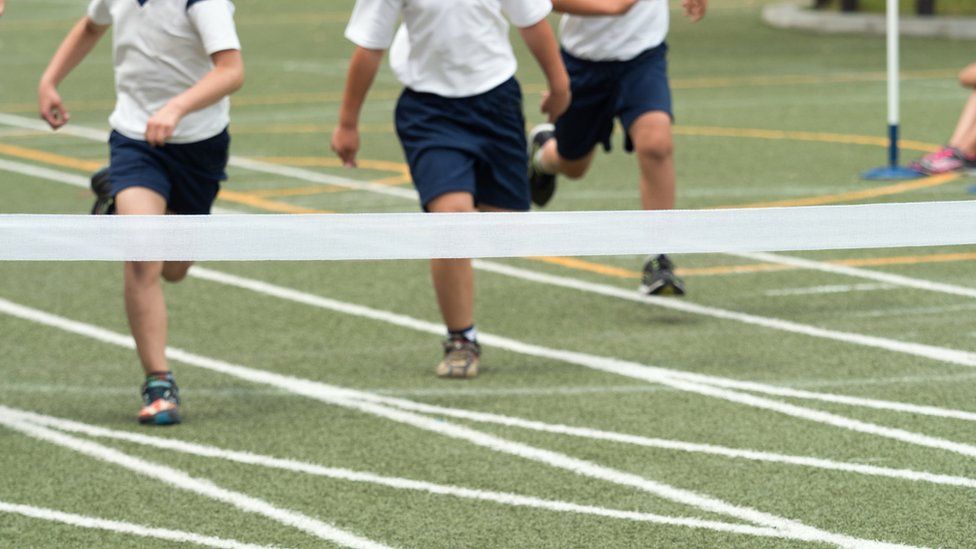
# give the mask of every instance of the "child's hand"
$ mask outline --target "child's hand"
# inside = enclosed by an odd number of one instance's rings
[[[708,0],[682,0],[682,5],[685,11],[685,15],[693,22],[698,22],[704,17],[707,10],[707,4]]]
[[[548,115],[549,123],[554,123],[558,118],[562,116],[569,107],[571,102],[571,93],[568,88],[563,89],[557,89],[544,93],[541,105],[541,111]]]
[[[49,124],[52,129],[58,129],[68,123],[70,119],[70,114],[64,107],[60,96],[56,88],[52,85],[42,84],[39,89],[38,96],[40,116]]]
[[[163,147],[172,136],[176,127],[183,116],[182,111],[171,103],[169,103],[154,114],[148,121],[145,136],[146,140],[151,146],[158,147]]]
[[[360,138],[358,128],[354,126],[348,126],[338,125],[334,131],[331,143],[331,148],[341,159],[344,167],[353,168],[357,168],[356,156],[360,147]]]

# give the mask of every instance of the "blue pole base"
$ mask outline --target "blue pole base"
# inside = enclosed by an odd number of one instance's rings
[[[897,166],[887,166],[873,169],[862,173],[862,179],[867,180],[894,181],[911,180],[925,177],[925,175],[910,168]]]

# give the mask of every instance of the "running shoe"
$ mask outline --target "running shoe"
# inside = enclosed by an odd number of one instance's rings
[[[451,337],[443,342],[444,352],[444,358],[437,367],[436,373],[440,378],[475,378],[478,374],[481,350],[480,345],[463,337]]]
[[[142,424],[167,425],[177,424],[181,422],[179,409],[180,405],[179,390],[171,374],[160,375],[155,374],[147,376],[142,388],[142,398],[144,406],[139,412],[138,421]]]
[[[686,294],[684,282],[674,274],[674,263],[665,255],[650,256],[644,264],[640,292],[647,295],[670,296],[682,296]]]
[[[556,189],[556,176],[542,172],[536,165],[535,158],[546,142],[553,138],[555,127],[551,124],[542,124],[533,128],[529,135],[529,169],[528,173],[532,202],[540,207],[544,207],[552,198]]]
[[[111,190],[109,176],[109,166],[105,166],[96,172],[91,176],[90,182],[91,189],[97,197],[91,209],[91,215],[106,215],[114,212],[114,199],[111,195]]]
[[[947,146],[935,152],[931,153],[912,163],[910,167],[916,171],[928,175],[937,175],[959,171],[970,168],[976,167],[976,157],[972,157],[968,156],[956,147]]]

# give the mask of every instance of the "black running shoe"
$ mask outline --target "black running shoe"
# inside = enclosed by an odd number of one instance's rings
[[[535,158],[538,152],[546,142],[553,138],[555,127],[551,124],[542,124],[533,128],[529,135],[529,164],[528,173],[532,202],[540,207],[544,207],[552,198],[556,189],[556,175],[544,173],[536,167]]]
[[[674,265],[666,255],[650,256],[644,264],[640,292],[647,295],[670,296],[682,296],[686,293],[683,281],[674,274]]]
[[[91,215],[105,215],[114,213],[114,198],[110,195],[111,191],[109,176],[109,166],[105,166],[96,172],[91,177],[91,188],[96,196],[96,200],[92,206]]]
[[[142,389],[143,408],[139,411],[138,420],[140,424],[169,425],[181,423],[179,390],[171,374],[156,374],[147,376]]]

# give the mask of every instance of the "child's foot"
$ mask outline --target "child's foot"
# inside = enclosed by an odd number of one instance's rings
[[[682,296],[686,293],[683,281],[674,274],[674,265],[666,255],[650,256],[645,263],[643,268],[642,283],[640,287],[640,292],[647,295],[672,296]]]
[[[92,215],[104,215],[112,213],[114,209],[114,198],[110,195],[111,191],[109,177],[109,167],[105,166],[91,176],[91,188],[96,196],[96,200],[93,205],[91,212]]]
[[[462,336],[453,336],[443,342],[444,350],[444,357],[438,366],[436,372],[439,377],[446,378],[473,378],[477,376],[479,368],[481,349],[479,344]]]
[[[178,424],[181,420],[179,412],[180,401],[178,388],[171,373],[164,373],[147,375],[146,380],[142,387],[143,408],[139,411],[138,420],[140,424],[168,425]]]
[[[536,159],[545,143],[554,137],[554,126],[550,124],[542,124],[533,128],[529,135],[529,177],[532,202],[542,208],[551,200],[556,188],[556,176],[542,171]]]
[[[929,175],[935,175],[949,173],[959,171],[976,166],[976,156],[969,156],[956,147],[946,146],[938,151],[931,153],[912,163],[911,168],[921,173]]]

